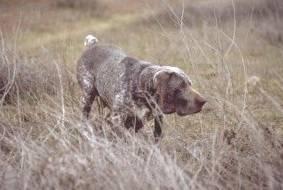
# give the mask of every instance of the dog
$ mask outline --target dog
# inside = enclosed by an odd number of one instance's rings
[[[122,49],[111,45],[98,44],[97,38],[89,34],[85,40],[85,44],[86,48],[83,52],[77,63],[77,76],[78,82],[83,92],[83,107],[82,109],[83,117],[87,119],[90,113],[92,105],[96,97],[100,97],[103,104],[111,110],[111,117],[114,124],[125,126],[127,128],[134,127],[136,132],[143,127],[144,123],[150,119],[154,119],[154,137],[159,138],[162,133],[161,128],[163,124],[163,115],[175,113],[180,116],[184,116],[200,112],[206,101],[204,97],[198,92],[192,88],[192,82],[185,72],[176,67],[168,66],[163,66],[157,65],[128,56]]]

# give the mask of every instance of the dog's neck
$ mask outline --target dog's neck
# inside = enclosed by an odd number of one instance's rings
[[[146,67],[141,73],[139,79],[139,90],[147,93],[153,97],[156,91],[156,89],[154,87],[153,79],[156,72],[158,71],[159,67],[160,66],[151,65],[153,66]]]

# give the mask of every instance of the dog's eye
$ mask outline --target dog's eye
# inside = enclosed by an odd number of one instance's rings
[[[186,83],[184,81],[180,84],[179,88],[185,88],[186,87]]]
[[[175,97],[176,96],[181,93],[181,90],[180,89],[176,89],[174,92]]]

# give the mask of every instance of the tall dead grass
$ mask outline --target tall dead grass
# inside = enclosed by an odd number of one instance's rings
[[[223,123],[219,126],[211,126],[214,130],[201,133],[197,139],[188,141],[179,137],[178,131],[174,130],[158,144],[154,143],[149,132],[145,131],[140,134],[135,134],[121,128],[118,133],[113,131],[105,119],[95,115],[89,123],[83,123],[80,119],[80,111],[77,97],[66,84],[75,82],[73,77],[63,79],[62,77],[65,73],[63,65],[58,64],[53,71],[49,69],[42,71],[42,67],[27,67],[42,77],[32,79],[28,86],[32,84],[32,88],[27,88],[34,93],[33,88],[41,92],[28,94],[34,106],[21,95],[27,91],[25,86],[22,93],[16,92],[14,106],[8,107],[2,104],[1,109],[0,137],[1,151],[0,164],[1,168],[0,177],[0,183],[1,189],[131,189],[268,189],[282,189],[283,170],[283,144],[281,136],[275,133],[273,129],[266,126],[261,126],[248,111],[243,109],[241,104],[235,105],[231,99],[219,92],[214,92],[214,108],[219,113],[215,115],[217,121]],[[15,82],[9,77],[6,83],[17,85],[24,84],[30,77],[23,68],[24,74],[19,83]],[[53,76],[45,81],[42,72],[47,72]],[[43,90],[51,87],[55,93],[49,94],[49,90]],[[210,125],[208,122],[203,125]],[[44,99],[40,98],[44,95]]]
[[[146,18],[143,22],[146,24],[154,24],[158,23],[165,26],[170,26],[178,29],[183,24],[191,28],[198,27],[202,25],[229,25],[235,18],[237,22],[236,24],[239,25],[243,22],[252,22],[253,26],[252,27],[253,31],[260,34],[270,42],[274,44],[282,43],[283,35],[282,31],[283,25],[282,26],[283,10],[283,2],[279,0],[253,0],[249,1],[237,0],[228,1],[220,0],[216,0],[212,1],[201,1],[197,2],[187,1],[183,1],[182,6],[180,3],[170,4],[166,1],[161,1],[161,9],[159,14],[154,14],[151,19]]]
[[[167,121],[166,134],[159,144],[154,144],[150,125],[137,134],[122,128],[112,129],[106,119],[94,110],[93,118],[88,122],[82,122],[80,117],[79,92],[73,69],[75,65],[67,65],[60,57],[60,52],[55,56],[44,49],[42,55],[35,57],[29,57],[21,54],[14,49],[7,47],[4,42],[0,51],[0,71],[2,102],[6,101],[3,97],[9,97],[9,101],[0,105],[0,189],[162,189],[283,189],[283,144],[280,126],[271,126],[272,120],[265,121],[255,114],[258,102],[255,106],[251,100],[259,98],[270,106],[263,111],[282,116],[281,102],[268,92],[256,76],[250,77],[247,68],[246,59],[233,36],[229,36],[218,28],[209,31],[215,43],[199,37],[189,31],[184,27],[177,31],[178,36],[169,34],[170,45],[165,48],[174,49],[183,56],[178,59],[184,59],[192,71],[194,80],[198,84],[200,89],[209,99],[209,109],[191,119],[179,122]],[[196,126],[199,131],[189,137],[182,133],[189,125]],[[204,76],[202,66],[213,71],[211,76]],[[237,58],[233,64],[229,63],[230,54],[236,54]],[[153,47],[160,47],[160,41],[151,41]],[[282,79],[279,75],[276,79],[282,85]],[[199,64],[200,60],[206,60],[205,64]]]

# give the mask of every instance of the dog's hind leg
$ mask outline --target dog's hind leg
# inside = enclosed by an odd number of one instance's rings
[[[97,90],[95,86],[95,78],[91,72],[84,67],[84,65],[79,65],[78,68],[78,73],[77,77],[79,85],[81,88],[83,92],[82,101],[81,100],[82,106],[82,112],[83,120],[87,120],[89,118],[89,114],[91,110],[92,105],[95,99],[95,97],[99,95]]]
[[[91,108],[96,96],[97,96],[97,94],[96,90],[93,90],[93,91],[89,93],[85,92],[83,98],[82,102],[83,106],[82,110],[83,114],[83,119],[87,119],[89,118],[89,114],[91,110]]]
[[[89,118],[89,114],[91,110],[91,108],[96,96],[98,96],[98,92],[94,85],[94,78],[93,78],[90,76],[86,75],[81,78],[80,77],[79,83],[83,91],[82,102],[82,109],[83,119],[87,119]]]

